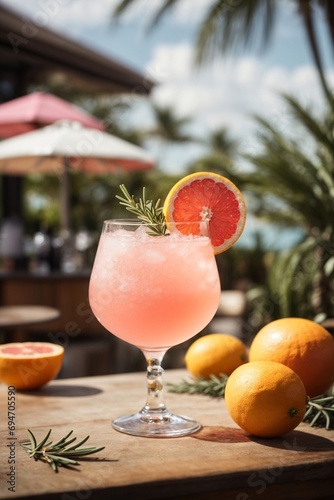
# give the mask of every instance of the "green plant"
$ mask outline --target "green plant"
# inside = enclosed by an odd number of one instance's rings
[[[300,242],[287,251],[277,253],[269,270],[266,287],[262,288],[263,297],[262,304],[271,302],[273,318],[295,315],[307,317],[321,321],[326,318],[334,316],[334,302],[332,298],[334,290],[334,227],[333,223],[334,203],[334,166],[333,112],[330,108],[320,119],[293,98],[286,95],[284,99],[291,114],[292,135],[280,130],[280,128],[257,116],[261,146],[261,153],[246,156],[254,167],[254,171],[245,175],[244,182],[245,189],[252,193],[256,214],[277,226],[278,239],[280,227],[288,226],[303,229],[304,236]],[[259,293],[256,302],[261,305]]]

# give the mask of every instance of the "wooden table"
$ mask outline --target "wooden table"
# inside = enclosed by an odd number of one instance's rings
[[[65,331],[66,325],[75,323],[77,331],[83,336],[96,338],[98,336],[103,337],[107,332],[98,321],[93,314],[89,305],[88,298],[88,289],[90,272],[68,273],[53,272],[42,274],[17,271],[13,273],[0,273],[0,302],[2,306],[23,306],[28,305],[52,307],[60,311],[61,314],[59,318],[48,325],[48,332],[56,333]],[[45,329],[43,325],[34,325],[33,332],[45,333]]]
[[[40,324],[44,324],[55,320],[60,317],[60,311],[54,308],[45,306],[26,305],[24,306],[6,306],[0,307],[0,328],[8,328],[14,331],[11,337],[11,341],[16,342],[27,340],[24,331],[24,327]]]
[[[140,409],[143,405],[146,391],[144,373],[126,374],[70,379],[54,381],[40,391],[16,394],[15,426],[15,441],[8,435],[7,420],[7,387],[0,386],[0,466],[0,498],[91,499],[179,499],[288,500],[333,499],[334,483],[334,431],[312,428],[307,424],[301,424],[298,429],[280,439],[258,439],[245,435],[232,421],[227,413],[224,401],[203,396],[166,393],[166,401],[170,410],[198,418],[203,424],[202,430],[189,437],[162,439],[134,437],[114,431],[110,424],[111,418]],[[56,475],[47,464],[33,461],[18,444],[27,439],[27,428],[31,429],[38,438],[42,438],[50,427],[55,441],[73,428],[79,439],[90,435],[90,444],[96,446],[105,445],[106,449],[87,461],[82,461],[77,471],[62,469]],[[15,493],[7,490],[8,459],[11,441],[15,454]],[[165,373],[165,382],[179,382],[188,375],[182,369]]]

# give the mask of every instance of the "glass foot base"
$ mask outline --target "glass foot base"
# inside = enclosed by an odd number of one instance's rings
[[[191,434],[197,431],[201,428],[201,424],[195,420],[184,416],[178,416],[165,411],[158,414],[148,414],[144,412],[140,412],[130,415],[117,418],[112,423],[112,427],[116,430],[128,434],[136,436],[161,438],[164,437],[177,437]]]

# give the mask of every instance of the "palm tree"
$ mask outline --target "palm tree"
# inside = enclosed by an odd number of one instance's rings
[[[153,103],[151,105],[153,113],[155,125],[144,132],[144,137],[155,137],[165,142],[173,142],[178,143],[189,142],[193,140],[192,136],[185,132],[184,129],[192,120],[188,117],[179,117],[177,115],[172,107],[167,107],[159,106]]]
[[[266,48],[271,40],[280,2],[276,0],[249,0],[243,1],[237,0],[233,2],[229,0],[213,0],[206,13],[198,29],[196,43],[196,61],[200,63],[210,60],[213,56],[233,50],[248,47],[256,40],[261,39],[261,48]],[[325,78],[320,48],[315,27],[315,9],[321,9],[328,24],[330,38],[334,48],[334,2],[330,0],[291,0],[295,7],[297,13],[301,18],[314,62],[316,66],[325,96],[332,102],[332,97]],[[151,27],[156,26],[163,16],[182,0],[164,0],[151,21]],[[119,17],[135,0],[120,0],[113,13],[114,17]]]
[[[205,142],[213,154],[221,154],[228,157],[233,158],[236,154],[238,150],[238,142],[234,139],[230,137],[228,129],[223,126],[217,128],[212,131],[208,138]]]
[[[235,159],[239,151],[239,145],[237,141],[230,137],[228,129],[225,127],[220,127],[213,130],[210,135],[202,140],[198,139],[198,143],[203,143],[208,149],[208,154],[207,154],[192,162],[188,168],[188,173],[204,171],[208,170],[225,176],[240,187],[244,180],[239,176],[237,172]]]
[[[191,123],[191,119],[188,117],[179,117],[171,106],[159,106],[151,102],[151,108],[153,113],[154,125],[143,130],[142,129],[141,136],[144,143],[146,139],[160,142],[159,155],[161,158],[165,158],[168,147],[172,144],[181,144],[194,141],[194,139],[185,129],[187,125]]]
[[[334,304],[332,300],[334,289],[334,227],[333,223],[334,205],[334,168],[333,111],[329,107],[329,113],[321,119],[317,118],[294,99],[288,96],[284,96],[293,117],[294,130],[303,127],[303,136],[290,137],[262,118],[256,117],[260,128],[260,140],[263,150],[255,155],[248,155],[247,159],[255,166],[253,173],[244,175],[244,188],[252,192],[257,205],[256,214],[262,216],[278,227],[277,234],[279,239],[279,226],[299,228],[303,228],[304,236],[298,244],[288,251],[278,253],[271,266],[268,284],[264,300],[271,303],[273,311],[280,316],[296,315],[321,319],[334,316]]]
[[[334,153],[333,126],[327,126],[333,118],[332,112],[321,119],[316,118],[293,97],[284,94],[283,99],[288,104],[296,137],[290,137],[268,121],[258,116],[256,118],[260,130],[258,134],[262,148],[262,152],[256,155],[247,155],[246,158],[256,167],[256,171],[248,175],[248,185],[257,196],[259,204],[258,209],[259,215],[265,215],[267,219],[274,223],[287,224],[292,226],[300,225],[310,234],[316,227],[317,232],[325,233],[330,230],[333,223],[334,193]],[[303,140],[298,134],[298,130],[303,128]],[[281,202],[277,207],[273,202],[273,198]]]

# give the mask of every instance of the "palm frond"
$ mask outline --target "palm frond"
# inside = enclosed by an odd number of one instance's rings
[[[127,8],[131,6],[131,4],[137,3],[135,2],[138,0],[121,0],[115,7],[112,14],[113,18],[115,18],[115,19],[121,16],[121,14],[123,14]]]
[[[333,130],[330,129],[326,123],[322,123],[321,121],[316,119],[311,113],[311,112],[304,107],[293,97],[287,94],[282,94],[284,99],[287,103],[294,117],[295,117],[299,124],[303,125],[313,138],[325,147],[326,147],[334,159],[334,143],[332,134]]]
[[[165,1],[162,6],[158,9],[152,18],[149,27],[151,29],[157,26],[157,25],[165,14],[172,8],[174,7],[174,5],[180,0],[165,0]]]
[[[310,304],[310,296],[312,289],[312,280],[316,264],[314,259],[308,260],[309,256],[313,254],[318,244],[317,238],[310,237],[292,249],[278,255],[269,274],[269,284],[273,294],[278,302],[280,307],[280,311],[283,317],[288,317],[294,315],[297,308],[300,312],[300,299],[302,298],[301,304],[308,309],[308,304]],[[304,313],[309,314],[309,309]]]
[[[264,212],[274,221],[274,208],[282,209],[279,216],[286,221],[284,214],[284,208],[291,212],[290,220],[299,221],[309,232],[314,227],[323,232],[332,223],[334,208],[334,177],[332,172],[334,161],[333,153],[334,141],[330,137],[331,133],[326,126],[326,120],[316,119],[311,112],[302,106],[293,98],[285,95],[285,98],[293,117],[295,129],[302,126],[304,130],[302,140],[298,137],[290,137],[267,120],[257,115],[256,119],[261,131],[258,135],[261,146],[261,150],[258,154],[245,156],[255,167],[255,172],[248,176],[247,188],[252,190],[261,200],[258,213]]]
[[[167,14],[170,9],[174,7],[174,5],[180,0],[165,0],[162,4],[156,11],[153,15],[148,24],[148,29],[150,30],[156,27],[161,20],[165,14]],[[121,0],[116,6],[112,14],[113,19],[118,19],[132,4],[136,3],[137,0]]]
[[[196,46],[196,59],[197,63],[202,63],[206,60],[210,60],[218,51],[223,52],[229,51],[250,46],[255,39],[254,34],[260,35],[260,44],[261,48],[265,48],[268,44],[271,38],[276,17],[277,5],[274,0],[252,0],[252,2],[239,2],[235,6],[228,0],[217,0],[208,10],[206,16],[201,24],[197,35]],[[259,24],[259,19],[265,21]]]

